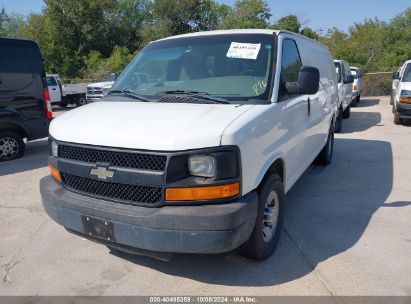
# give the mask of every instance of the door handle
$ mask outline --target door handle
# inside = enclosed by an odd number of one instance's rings
[[[53,91],[57,90],[55,89],[57,88],[52,88]]]
[[[310,98],[307,99],[308,111],[308,116],[310,116],[311,110],[311,103]]]

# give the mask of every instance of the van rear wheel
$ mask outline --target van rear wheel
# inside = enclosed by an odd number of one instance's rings
[[[16,159],[22,157],[24,153],[25,149],[25,144],[21,136],[18,134],[14,132],[1,132],[0,135],[0,161],[4,161]]]
[[[239,253],[243,256],[254,259],[261,260],[265,259],[273,253],[278,243],[282,228],[283,218],[283,207],[284,187],[280,177],[278,174],[271,174],[265,181],[259,193],[259,198],[257,216],[253,232],[249,239],[239,248]]]
[[[338,118],[337,116],[335,127],[335,131],[336,133],[340,133],[342,128],[343,111],[342,105],[341,107],[340,105],[339,111]]]
[[[332,158],[333,154],[334,140],[334,130],[332,125],[330,129],[326,144],[317,157],[316,162],[318,164],[324,166],[326,166],[331,163]]]
[[[350,104],[343,112],[343,116],[341,116],[345,119],[348,119],[350,116],[351,108]]]
[[[79,107],[87,104],[87,100],[86,100],[85,96],[78,96],[80,97],[76,98],[76,102],[75,102],[77,107]]]

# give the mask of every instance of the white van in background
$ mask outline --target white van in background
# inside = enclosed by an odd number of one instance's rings
[[[395,85],[393,100],[393,106],[392,110],[394,115],[394,124],[398,125],[402,124],[404,119],[411,120],[411,60],[406,60],[398,73],[396,71],[393,75],[393,80],[396,80]]]
[[[351,73],[351,70],[349,65],[346,61],[342,60],[334,60],[335,68],[336,74],[337,72],[338,90],[339,102],[338,113],[335,130],[336,132],[340,132],[342,127],[342,118],[346,119],[350,117],[350,111],[352,99],[352,84],[354,81],[354,77]]]
[[[392,90],[391,94],[390,103],[392,106],[394,103],[394,98],[396,94],[396,89],[398,85],[399,81],[399,75],[401,74],[401,70],[403,67],[402,65],[398,70],[398,71],[393,73],[392,86]]]
[[[270,30],[227,30],[195,33],[166,38],[150,43],[129,64],[116,81],[111,91],[103,100],[63,114],[52,121],[50,128],[50,152],[49,165],[52,175],[42,179],[40,186],[44,209],[51,218],[74,233],[119,250],[138,252],[222,253],[240,247],[241,255],[262,260],[274,251],[281,233],[284,213],[284,196],[315,159],[321,165],[330,164],[333,155],[334,129],[338,106],[338,89],[334,63],[328,48],[315,41],[291,32]],[[134,76],[148,75],[144,82]]]
[[[360,102],[361,95],[364,88],[364,75],[362,70],[358,67],[350,67],[351,71],[351,73],[354,77],[354,81],[352,85],[352,105],[355,106]]]

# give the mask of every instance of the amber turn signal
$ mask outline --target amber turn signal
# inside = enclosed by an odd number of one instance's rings
[[[62,182],[62,179],[60,173],[54,166],[49,163],[48,162],[48,166],[50,170],[51,174],[57,181]]]
[[[411,103],[411,97],[406,98],[408,97],[400,97],[400,102],[403,103]]]
[[[220,199],[234,197],[240,193],[240,182],[235,182],[230,184],[215,186],[198,187],[184,188],[170,188],[166,189],[166,201],[194,201],[203,200]]]

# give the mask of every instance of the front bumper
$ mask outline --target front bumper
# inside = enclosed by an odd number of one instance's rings
[[[411,119],[411,104],[406,103],[402,103],[398,102],[396,104],[396,111],[399,117],[402,118],[407,119]]]
[[[232,202],[198,206],[166,206],[159,208],[151,208],[122,204],[78,194],[68,190],[62,185],[54,180],[50,175],[40,180],[40,190],[45,211],[53,220],[68,229],[83,235],[87,233],[83,222],[85,217],[89,217],[104,221],[109,221],[113,227],[115,243],[149,251],[180,253],[219,253],[231,251],[239,246],[249,238],[253,230],[257,214],[258,196],[256,192],[252,192]],[[106,239],[101,238],[101,243],[107,243]]]

